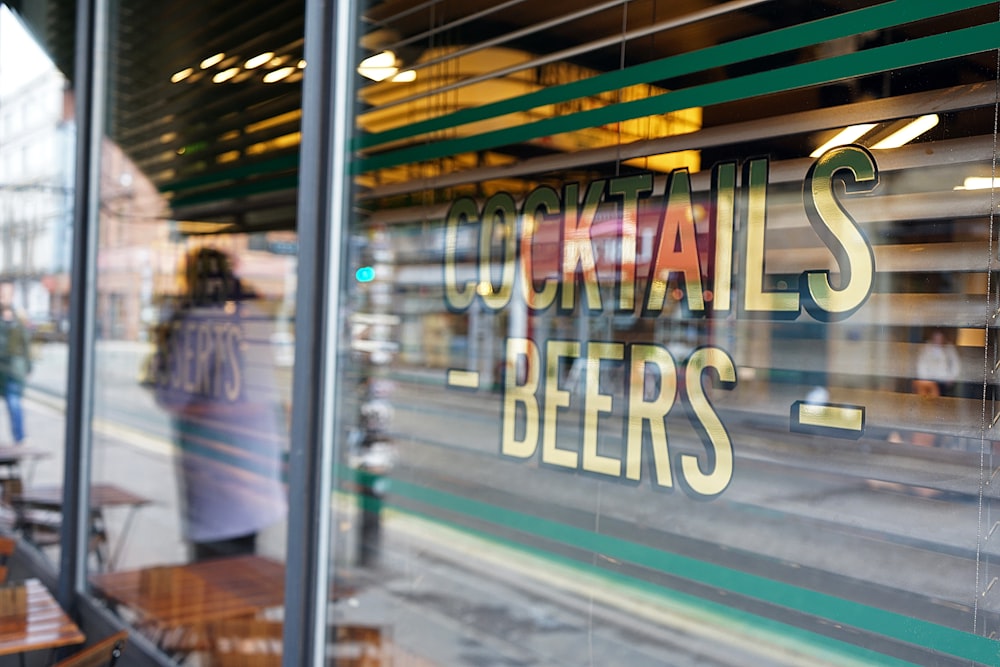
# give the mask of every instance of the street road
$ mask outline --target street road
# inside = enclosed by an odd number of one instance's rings
[[[817,592],[937,625],[971,632],[974,613],[979,628],[1000,628],[1000,603],[991,590],[976,601],[976,591],[991,575],[1000,547],[989,541],[990,516],[980,521],[979,466],[969,452],[922,451],[878,441],[844,442],[796,434],[752,414],[723,414],[736,452],[732,484],[713,501],[698,500],[679,490],[653,488],[648,469],[638,484],[540,464],[537,457],[518,461],[500,456],[501,395],[491,392],[459,393],[446,389],[434,375],[403,375],[394,383],[392,432],[398,460],[389,477],[382,556],[379,571],[354,573],[367,584],[357,597],[338,604],[338,615],[391,617],[398,642],[445,665],[583,665],[842,664],[835,649],[804,657],[799,642],[824,647],[822,635],[859,642],[914,662],[926,662],[925,652],[891,639],[857,636],[873,629],[860,617],[855,629],[813,618],[793,591]],[[184,560],[169,421],[137,379],[146,348],[135,344],[101,343],[96,361],[94,479],[118,483],[154,499],[123,542],[121,568]],[[53,457],[36,465],[32,482],[60,482],[65,346],[43,345],[30,384],[28,422],[31,444],[52,448]],[[351,572],[358,520],[352,502],[340,500],[335,551]],[[671,415],[668,427],[671,449],[697,454],[705,451],[687,420]],[[559,416],[558,447],[578,450],[583,424],[572,408]],[[768,643],[766,629],[744,616],[726,614],[730,608],[745,609],[809,631],[779,632]],[[608,419],[599,439],[602,454],[621,457],[623,436],[614,419]],[[280,558],[285,550],[283,525],[262,536],[261,551]],[[747,582],[771,582],[760,599],[740,592]],[[112,516],[113,540],[125,519]],[[936,664],[969,664],[938,656]]]

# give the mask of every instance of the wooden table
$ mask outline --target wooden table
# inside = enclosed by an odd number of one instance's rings
[[[149,498],[137,494],[113,484],[97,483],[90,486],[91,538],[94,552],[101,567],[107,564],[108,568],[113,569],[124,545],[134,517],[135,510],[152,502]],[[26,489],[13,496],[11,500],[19,514],[19,522],[26,538],[44,547],[48,537],[58,542],[58,532],[63,506],[63,492],[61,486],[51,485]],[[104,511],[114,507],[127,507],[129,511],[112,554],[107,554],[108,538]]]
[[[26,446],[13,446],[0,446],[0,487],[3,491],[3,501],[9,503],[12,495],[18,494],[22,491],[24,478],[21,468],[23,462],[52,456],[50,451]]]
[[[78,626],[70,619],[45,587],[36,579],[25,580],[27,603],[27,611],[26,622],[0,621],[0,656],[37,650],[50,649],[84,643],[85,637]]]
[[[143,619],[167,626],[190,625],[221,619],[252,616],[263,610],[284,605],[284,564],[267,558],[252,555],[216,559],[181,565],[155,567],[92,575],[91,580],[95,592],[117,605],[129,608]]]

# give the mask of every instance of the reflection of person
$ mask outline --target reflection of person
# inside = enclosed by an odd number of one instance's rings
[[[189,254],[185,272],[186,290],[170,317],[160,327],[152,378],[159,404],[172,412],[178,450],[185,536],[192,544],[195,559],[255,552],[258,531],[285,518],[286,502],[281,476],[281,461],[285,438],[283,411],[274,380],[269,346],[254,354],[255,345],[268,345],[270,321],[234,274],[228,255],[215,249],[201,248]]]
[[[30,335],[11,305],[9,292],[4,294],[0,299],[0,384],[7,407],[10,421],[11,434],[15,445],[20,445],[24,442],[25,434],[22,400],[25,381],[31,370]]]
[[[918,355],[914,385],[915,391],[920,394],[934,396],[939,396],[949,393],[953,384],[959,378],[960,364],[959,359],[955,346],[946,340],[944,334],[941,330],[934,330],[926,343],[922,346]]]

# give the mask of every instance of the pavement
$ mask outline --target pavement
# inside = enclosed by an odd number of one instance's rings
[[[820,447],[792,450],[758,424],[740,428],[739,474],[720,502],[696,503],[688,498],[497,459],[497,438],[481,432],[496,427],[498,396],[487,392],[462,397],[459,411],[453,393],[428,390],[428,378],[403,377],[395,397],[395,429],[402,437],[397,491],[427,486],[509,511],[539,514],[605,534],[643,542],[777,579],[796,576],[803,587],[839,585],[842,593],[905,613],[930,614],[947,626],[964,624],[975,563],[990,561],[992,545],[978,543],[973,476],[965,459],[918,452],[911,458],[872,442],[863,458],[856,449]],[[792,613],[785,619],[810,629],[804,632],[725,610],[725,591],[694,589],[689,596],[662,593],[676,583],[549,543],[541,536],[512,535],[390,490],[390,501],[384,511],[381,556],[370,568],[355,565],[359,516],[355,496],[337,494],[333,550],[341,575],[357,583],[357,593],[331,604],[335,623],[374,623],[386,629],[400,665],[441,665],[449,667],[552,666],[836,665],[903,664],[848,649],[828,637],[851,638],[853,630],[817,626]],[[109,344],[100,349],[95,401],[93,480],[114,482],[154,499],[125,533],[126,511],[107,517],[118,569],[186,561],[186,547],[181,536],[170,427],[135,380],[145,347],[133,344]],[[64,384],[65,348],[53,345],[44,347],[26,398],[29,444],[47,449],[50,455],[26,471],[28,484],[61,483],[65,423],[59,384]],[[261,536],[260,552],[283,560],[286,526],[278,525]],[[890,642],[889,650],[920,664],[922,654]],[[993,612],[996,603],[983,596],[982,615]],[[952,495],[925,495],[910,492],[921,487]],[[928,613],[923,607],[931,598],[942,603]],[[941,657],[939,665],[969,664]],[[701,604],[698,596],[707,596],[720,604]],[[894,489],[877,487],[878,482],[903,485]],[[48,551],[55,565],[58,549]],[[7,428],[0,414],[0,434]]]

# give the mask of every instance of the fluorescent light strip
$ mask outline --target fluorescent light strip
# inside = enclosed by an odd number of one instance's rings
[[[939,122],[939,118],[937,114],[928,114],[919,117],[909,123],[889,136],[872,146],[872,150],[877,150],[897,148],[906,144],[936,126]]]
[[[955,189],[974,190],[990,189],[1000,187],[1000,179],[987,177],[968,177],[964,179],[963,186],[956,187]]]
[[[247,69],[254,69],[270,61],[275,55],[273,52],[264,52],[247,60],[243,66]]]
[[[849,144],[858,139],[874,128],[877,125],[872,123],[862,124],[849,126],[840,131],[838,134],[811,153],[809,157],[818,157],[833,147]]]
[[[200,66],[201,69],[206,69],[222,61],[225,57],[224,53],[220,52],[201,61]]]
[[[361,61],[357,69],[358,73],[365,77],[375,81],[380,81],[394,76],[399,72],[396,55],[391,51],[383,51],[367,58]]]

